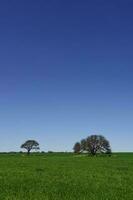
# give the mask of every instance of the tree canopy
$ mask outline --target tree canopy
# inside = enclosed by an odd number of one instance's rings
[[[80,153],[81,149],[81,146],[79,142],[75,143],[75,144],[73,148],[74,152],[76,153]]]
[[[30,151],[34,149],[35,150],[39,149],[39,143],[37,141],[33,140],[27,140],[26,142],[21,145],[21,149],[22,148],[26,149],[28,154],[30,154]]]
[[[92,135],[90,136],[85,139],[81,140],[81,142],[80,143],[76,143],[74,147],[75,147],[74,150],[74,152],[76,152],[75,150],[79,151],[77,152],[86,151],[92,155],[96,155],[98,153],[102,153],[111,154],[111,147],[109,142],[104,136],[100,135]]]

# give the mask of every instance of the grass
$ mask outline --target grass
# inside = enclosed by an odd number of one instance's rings
[[[21,154],[7,155],[0,155],[0,200],[133,200],[133,154],[127,154],[115,154],[111,157],[100,157],[76,156],[73,154],[42,154],[28,156]]]

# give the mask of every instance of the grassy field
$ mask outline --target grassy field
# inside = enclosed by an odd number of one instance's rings
[[[35,155],[27,156],[22,154],[14,155],[10,155],[0,155],[0,200],[133,200],[133,154],[116,154],[111,157],[100,157],[76,156],[73,154],[51,154]]]

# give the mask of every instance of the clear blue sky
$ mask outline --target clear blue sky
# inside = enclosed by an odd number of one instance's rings
[[[45,151],[50,150],[61,151],[72,150],[73,144],[81,139],[86,137],[91,134],[101,134],[107,137],[110,141],[114,151],[133,151],[133,0],[114,0],[110,1],[104,0],[66,0],[24,0],[20,1],[16,0],[1,0],[0,3],[0,151],[20,150],[20,145],[27,139],[35,139],[40,142],[41,150]]]

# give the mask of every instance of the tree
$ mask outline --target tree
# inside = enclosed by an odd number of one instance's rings
[[[86,139],[87,150],[86,148],[86,150],[92,155],[96,155],[98,153],[111,153],[111,149],[109,141],[103,136],[101,135],[92,135],[90,136]]]
[[[80,144],[78,141],[74,146],[74,148],[73,148],[75,153],[78,153],[82,151],[83,153],[83,151],[87,151],[89,153],[94,156],[95,155],[98,153],[105,153],[109,155],[111,155],[111,149],[109,141],[103,136],[101,135],[92,135],[87,138],[82,140],[81,140]]]
[[[81,146],[79,142],[78,142],[76,143],[75,144],[73,148],[74,152],[75,153],[80,153],[81,149]]]
[[[27,140],[23,145],[22,143],[21,148],[23,148],[27,150],[27,154],[29,155],[31,150],[35,149],[35,150],[39,149],[39,143],[37,141],[33,140]]]
[[[82,151],[86,151],[87,144],[86,139],[82,139],[80,143],[81,149]]]

